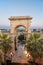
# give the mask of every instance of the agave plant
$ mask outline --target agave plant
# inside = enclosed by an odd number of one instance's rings
[[[35,61],[35,58],[43,58],[43,38],[41,41],[40,36],[40,34],[38,33],[33,33],[35,34],[31,34],[28,41],[27,40],[26,46],[25,46],[28,52],[30,52],[31,56],[33,57],[33,61]]]
[[[0,47],[4,54],[4,60],[6,64],[6,54],[9,50],[11,48],[11,44],[12,42],[10,37],[6,34],[1,34],[0,37]]]

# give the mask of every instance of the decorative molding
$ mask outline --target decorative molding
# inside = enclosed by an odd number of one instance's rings
[[[11,20],[32,20],[32,17],[28,16],[11,16],[11,17],[7,19]]]

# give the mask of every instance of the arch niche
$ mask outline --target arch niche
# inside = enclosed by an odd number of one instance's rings
[[[15,45],[14,40],[17,34],[17,29],[18,27],[23,26],[25,28],[26,34],[26,40],[28,40],[29,34],[30,32],[31,34],[30,26],[32,18],[33,17],[27,16],[12,16],[9,18],[10,22],[10,31],[13,42],[12,45],[14,51],[14,49]],[[17,43],[16,44],[17,46]]]

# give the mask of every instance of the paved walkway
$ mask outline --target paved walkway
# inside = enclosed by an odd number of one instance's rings
[[[19,44],[19,47],[18,45],[17,50],[14,54],[13,59],[12,57],[12,62],[23,63],[27,63],[27,58],[24,52],[24,45]]]

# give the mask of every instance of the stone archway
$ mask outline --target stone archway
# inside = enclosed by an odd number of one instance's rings
[[[12,16],[9,18],[10,22],[10,31],[13,42],[12,45],[13,50],[14,52],[14,47],[15,45],[14,40],[16,36],[17,32],[17,28],[20,26],[24,26],[26,29],[26,38],[28,41],[29,33],[31,33],[30,26],[32,18],[33,17],[27,16]]]
[[[21,42],[25,41],[24,42],[26,41],[26,27],[22,25],[18,25],[15,29],[17,33],[16,34],[16,44],[17,42],[16,46],[18,46],[20,43]],[[24,29],[23,30],[23,28],[24,28]],[[20,29],[21,29],[21,30],[20,31]],[[20,39],[21,39],[21,40],[20,41]],[[22,42],[22,44],[23,44],[23,43]]]

